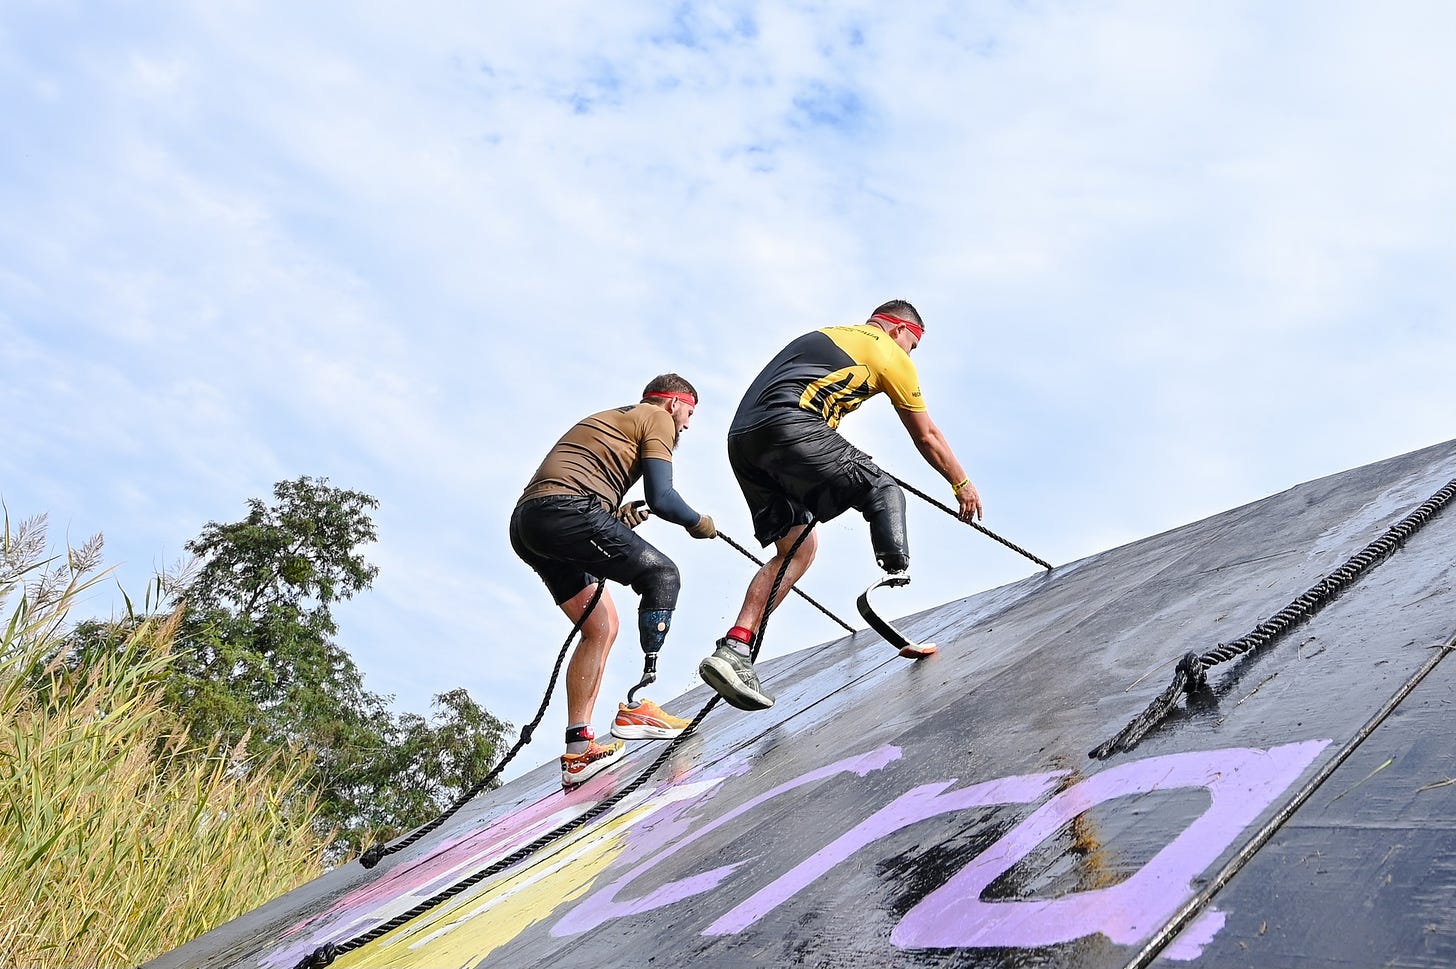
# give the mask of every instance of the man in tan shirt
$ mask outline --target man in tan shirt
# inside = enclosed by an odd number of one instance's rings
[[[514,551],[541,577],[558,605],[574,623],[581,620],[599,582],[609,579],[632,587],[641,596],[637,625],[644,654],[654,657],[665,641],[680,588],[680,575],[672,560],[632,531],[648,514],[637,506],[621,504],[630,486],[643,479],[647,507],[655,515],[686,528],[693,537],[711,539],[717,535],[712,519],[693,510],[672,486],[672,454],[696,407],[699,397],[690,383],[676,374],[664,374],[647,383],[641,402],[592,414],[571,427],[547,454],[514,508],[509,534]],[[567,751],[561,758],[563,787],[575,786],[609,766],[623,752],[625,739],[669,739],[679,734],[690,722],[666,713],[650,700],[620,705],[611,732],[618,742],[597,745],[590,723],[608,655],[619,629],[618,611],[605,588],[599,602],[582,623],[581,638],[567,666]]]

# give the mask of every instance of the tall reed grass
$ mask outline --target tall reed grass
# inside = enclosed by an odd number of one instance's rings
[[[134,620],[124,623],[112,646],[76,665],[63,651],[68,612],[88,583],[73,577],[69,585],[42,596],[23,596],[0,632],[0,967],[136,966],[323,873],[323,843],[314,830],[314,803],[301,792],[299,766],[242,763],[240,751],[230,758],[205,757],[184,747],[182,728],[162,705],[161,675],[167,667],[174,620]],[[0,605],[23,586],[14,569],[0,577]]]

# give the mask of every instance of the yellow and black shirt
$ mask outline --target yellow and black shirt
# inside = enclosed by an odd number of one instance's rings
[[[872,324],[825,327],[793,340],[768,364],[749,387],[736,412],[729,434],[737,434],[785,417],[813,415],[835,429],[844,416],[878,393],[885,392],[897,409],[914,412],[926,411],[915,366],[908,355],[885,331]]]

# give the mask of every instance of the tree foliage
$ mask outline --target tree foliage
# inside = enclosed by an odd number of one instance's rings
[[[338,831],[337,851],[353,851],[427,821],[488,772],[511,727],[474,703],[462,688],[436,696],[434,718],[390,712],[390,697],[369,692],[351,656],[337,642],[333,606],[368,588],[378,572],[361,551],[377,537],[370,513],[378,504],[370,495],[329,486],[326,479],[300,478],[275,485],[272,504],[250,499],[246,518],[231,524],[208,523],[187,548],[199,558],[193,574],[175,583],[173,594],[186,607],[177,642],[180,655],[169,697],[192,727],[192,741],[227,750],[243,744],[252,756],[270,756],[285,750],[302,750],[311,759],[311,782],[319,797],[320,817]]]
[[[320,730],[337,735],[340,723],[362,721],[378,716],[383,705],[364,691],[361,676],[348,654],[334,642],[333,604],[369,587],[378,570],[364,559],[359,547],[377,538],[368,513],[378,502],[366,494],[328,487],[327,482],[305,477],[275,485],[273,506],[252,498],[246,519],[229,525],[211,522],[185,547],[200,559],[195,573],[176,592],[187,606],[180,638],[186,650],[174,697],[192,718],[196,739],[215,737],[223,746],[233,746],[249,734],[254,747],[277,748],[293,743],[312,747]]]
[[[333,607],[369,588],[378,571],[363,552],[377,537],[370,515],[378,502],[367,494],[329,486],[327,479],[300,478],[275,484],[272,503],[249,499],[245,519],[231,523],[210,522],[185,547],[197,557],[188,567],[159,578],[155,602],[149,588],[145,608],[122,618],[77,622],[47,659],[72,670],[89,667],[115,655],[138,625],[163,612],[180,614],[164,685],[166,703],[187,729],[188,746],[202,756],[231,758],[239,767],[281,759],[303,763],[306,786],[317,799],[320,833],[334,833],[330,856],[334,861],[426,822],[488,774],[513,728],[476,704],[462,688],[436,695],[431,716],[391,711],[392,697],[369,692],[353,659],[338,642]],[[37,563],[37,544],[44,545],[45,518],[41,515],[11,533],[0,553],[0,591],[23,589],[30,604],[55,600],[78,571],[93,568],[101,555],[100,535],[62,560]],[[33,688],[44,692],[47,683],[38,678]]]

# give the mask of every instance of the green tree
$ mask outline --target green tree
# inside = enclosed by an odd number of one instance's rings
[[[175,689],[178,705],[187,710],[198,742],[211,738],[229,748],[248,736],[255,747],[279,748],[295,742],[310,746],[311,735],[338,716],[355,721],[379,713],[349,655],[334,642],[333,604],[369,587],[378,570],[358,550],[377,536],[367,512],[378,505],[370,495],[329,487],[326,481],[305,477],[275,485],[273,506],[251,498],[245,520],[230,524],[209,523],[185,548],[198,557],[199,567],[173,590],[187,605],[180,641],[186,653]]]
[[[430,718],[407,712],[394,718],[387,731],[387,745],[381,756],[362,771],[342,772],[352,778],[362,778],[364,786],[349,799],[360,808],[362,826],[376,840],[385,841],[436,816],[487,775],[508,743],[511,727],[474,702],[466,690],[457,688],[433,697],[434,716]]]
[[[332,606],[368,588],[378,571],[360,551],[377,537],[369,512],[378,504],[369,494],[330,487],[325,479],[300,478],[275,484],[273,505],[250,499],[246,519],[232,524],[210,523],[185,547],[199,557],[194,571],[173,583],[172,594],[186,607],[175,644],[179,654],[169,691],[170,700],[191,727],[193,742],[216,751],[245,747],[251,757],[264,758],[286,750],[304,751],[312,765],[310,781],[319,798],[319,818],[337,831],[336,856],[423,823],[487,774],[511,727],[475,704],[462,689],[436,696],[437,717],[432,721],[410,713],[396,718],[387,707],[391,698],[369,692],[349,654],[337,642]]]

